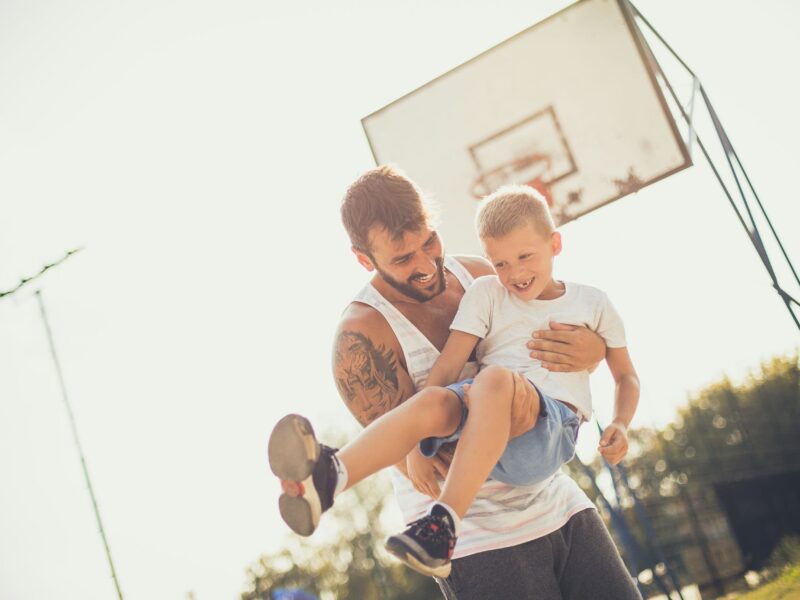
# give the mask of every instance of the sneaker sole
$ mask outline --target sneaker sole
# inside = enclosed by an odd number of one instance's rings
[[[452,564],[451,562],[435,567],[428,566],[421,562],[408,546],[395,536],[393,536],[387,539],[385,546],[386,550],[401,561],[414,570],[424,575],[445,579],[450,575]]]
[[[294,497],[282,494],[279,499],[279,510],[282,517],[286,524],[297,534],[303,536],[310,536],[315,530],[319,521],[320,511],[316,512],[316,517],[311,503],[306,497]]]
[[[298,496],[281,495],[279,499],[279,511],[286,524],[296,533],[303,536],[309,536],[316,530],[322,512],[320,500],[313,483],[313,471],[320,454],[320,448],[310,422],[300,415],[287,415],[276,424],[270,436],[268,447],[268,457],[271,470],[279,479],[300,483],[303,494]]]
[[[289,481],[302,482],[312,474],[320,453],[320,448],[311,425],[309,421],[300,415],[290,414],[280,420],[273,429],[268,444],[268,454],[270,467],[273,473],[280,479]]]

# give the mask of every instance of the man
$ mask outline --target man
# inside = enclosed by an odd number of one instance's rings
[[[341,397],[362,426],[399,405],[423,386],[428,373],[448,337],[450,325],[465,290],[475,277],[494,273],[487,262],[477,257],[450,257],[444,254],[442,243],[423,204],[421,191],[397,169],[383,166],[367,172],[349,187],[342,204],[342,220],[359,263],[375,275],[345,310],[334,341],[333,371]],[[467,600],[510,598],[619,600],[641,598],[592,502],[568,476],[560,472],[541,483],[518,488],[487,480],[464,518],[454,558],[451,576],[438,582],[446,599]],[[576,371],[593,367],[605,356],[605,348],[598,335],[585,329],[551,323],[551,330],[537,332],[530,345],[533,355],[551,370]],[[396,497],[407,523],[422,516],[440,489],[436,474],[445,474],[448,454],[430,460],[422,476],[416,471],[417,491],[403,474],[406,466],[399,462],[394,478]],[[528,386],[517,385],[514,399],[511,438],[532,428],[532,401]],[[475,362],[467,364],[461,378],[475,373]]]

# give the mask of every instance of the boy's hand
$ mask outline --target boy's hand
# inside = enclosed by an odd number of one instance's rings
[[[601,437],[599,445],[599,451],[606,461],[610,464],[615,465],[620,462],[627,453],[628,449],[627,428],[623,423],[614,421],[604,431]]]
[[[606,351],[605,343],[599,335],[585,327],[558,323],[551,320],[549,329],[533,331],[533,339],[526,344],[531,351],[530,356],[541,361],[543,367],[551,371],[566,372],[573,372],[587,370],[591,371],[604,359]]]
[[[416,490],[435,499],[439,497],[440,493],[439,484],[435,474],[438,472],[442,477],[446,477],[447,468],[443,461],[436,457],[429,459],[424,457],[416,447],[407,455],[406,464],[409,478]]]

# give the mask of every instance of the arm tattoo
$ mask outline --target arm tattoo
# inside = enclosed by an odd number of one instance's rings
[[[400,402],[399,386],[397,374],[397,364],[394,352],[383,345],[376,347],[369,338],[359,332],[345,331],[338,336],[335,347],[335,375],[337,387],[340,394],[358,420],[365,425],[395,407]]]

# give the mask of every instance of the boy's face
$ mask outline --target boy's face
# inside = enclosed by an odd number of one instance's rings
[[[531,224],[527,223],[514,229],[506,235],[499,238],[487,238],[483,240],[484,250],[504,287],[514,295],[524,300],[540,299],[545,300],[558,297],[562,293],[556,286],[552,276],[554,256],[561,252],[561,238],[558,232],[545,236],[537,231]]]

